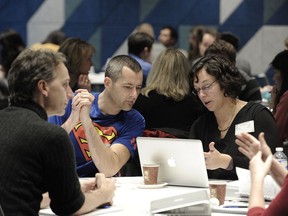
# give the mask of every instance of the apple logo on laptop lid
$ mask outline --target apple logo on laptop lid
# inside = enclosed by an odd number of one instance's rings
[[[176,167],[176,161],[174,157],[170,157],[167,161],[169,167]]]

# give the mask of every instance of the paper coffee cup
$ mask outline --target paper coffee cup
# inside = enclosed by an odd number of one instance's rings
[[[158,175],[159,165],[157,164],[144,164],[142,168],[143,168],[143,172],[144,184],[149,185],[154,185],[158,183]]]
[[[217,198],[219,200],[219,204],[222,205],[224,204],[226,192],[226,186],[227,182],[223,181],[211,181],[209,182],[210,194],[210,198]]]

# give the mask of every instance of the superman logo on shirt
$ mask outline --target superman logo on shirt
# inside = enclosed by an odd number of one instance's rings
[[[86,161],[88,161],[92,160],[88,145],[88,144],[84,130],[82,123],[80,122],[73,128],[73,132],[76,140]],[[93,122],[94,127],[100,136],[103,142],[104,143],[110,146],[117,137],[117,131],[114,127],[110,127],[102,126],[98,124],[95,122]]]

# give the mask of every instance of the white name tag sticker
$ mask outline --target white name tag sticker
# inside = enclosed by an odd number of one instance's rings
[[[254,126],[254,120],[249,121],[245,122],[235,125],[235,135],[237,135],[243,132],[247,132],[248,133],[253,132],[255,131]]]

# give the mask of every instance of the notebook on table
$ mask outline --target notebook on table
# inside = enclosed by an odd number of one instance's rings
[[[141,167],[142,170],[142,164],[159,164],[160,166],[158,176],[158,182],[166,182],[170,185],[184,186],[201,187],[205,188],[209,187],[208,181],[208,177],[206,169],[202,143],[200,140],[192,139],[161,138],[149,137],[137,137],[137,145]]]

